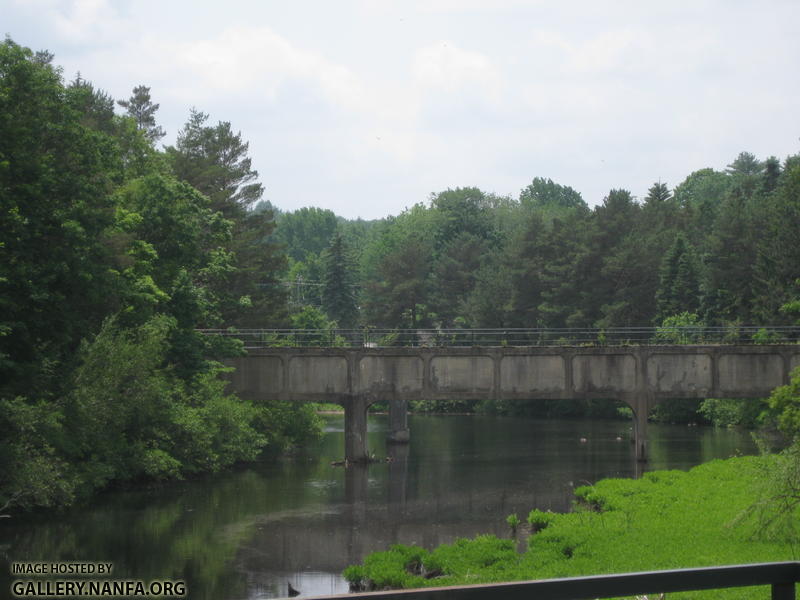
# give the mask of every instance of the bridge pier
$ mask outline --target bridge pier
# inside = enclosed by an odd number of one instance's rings
[[[390,398],[389,403],[389,430],[387,438],[387,442],[398,443],[408,443],[410,440],[410,431],[408,425],[408,401],[403,398]]]
[[[351,463],[363,463],[369,460],[367,441],[367,414],[368,408],[371,403],[364,395],[354,395],[345,399],[343,403],[345,416],[345,460]]]

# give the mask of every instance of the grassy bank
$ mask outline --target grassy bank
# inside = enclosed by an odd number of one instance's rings
[[[778,513],[775,503],[758,504],[777,493],[788,473],[796,473],[797,459],[785,456],[737,457],[710,462],[688,471],[664,471],[648,473],[640,480],[610,479],[576,490],[576,511],[567,514],[531,513],[532,524],[519,535],[529,535],[527,552],[517,553],[515,540],[484,536],[455,542],[429,551],[416,547],[399,546],[368,556],[362,565],[349,566],[344,575],[351,583],[368,589],[432,586],[531,579],[795,559],[797,548],[792,526],[797,520],[797,513],[772,522]],[[673,597],[745,598],[770,597],[767,590],[748,589],[669,595]]]

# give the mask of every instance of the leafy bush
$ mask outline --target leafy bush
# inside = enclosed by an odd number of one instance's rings
[[[531,527],[531,531],[535,533],[544,529],[551,523],[553,522],[554,514],[550,511],[543,511],[536,509],[530,511],[527,520]]]
[[[700,405],[698,412],[717,427],[730,427],[739,426],[753,429],[759,424],[760,417],[766,406],[765,400],[756,399],[705,399]]]
[[[800,366],[792,371],[789,384],[775,388],[767,401],[771,412],[776,417],[779,429],[790,439],[797,439],[800,435]]]
[[[512,513],[506,517],[506,522],[514,533],[516,533],[516,531],[521,522],[519,518],[516,513]]]
[[[705,324],[696,313],[683,312],[679,314],[673,315],[664,319],[656,332],[656,341],[660,343],[673,344],[694,344],[702,341]]]

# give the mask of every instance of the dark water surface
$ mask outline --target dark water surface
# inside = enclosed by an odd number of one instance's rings
[[[11,587],[10,561],[78,561],[114,563],[114,579],[150,580],[186,580],[190,599],[234,600],[285,597],[289,581],[305,595],[347,592],[347,585],[339,575],[344,567],[394,543],[414,543],[428,547],[481,533],[508,535],[505,517],[515,511],[523,521],[532,508],[568,511],[574,487],[606,477],[632,477],[640,474],[629,439],[630,423],[621,421],[557,420],[480,416],[410,416],[411,445],[385,447],[386,417],[370,416],[369,448],[379,457],[391,456],[391,461],[347,469],[330,465],[343,456],[343,416],[326,416],[326,434],[318,446],[302,454],[275,462],[259,463],[215,476],[138,491],[105,493],[90,505],[29,520],[0,518],[0,598]],[[650,461],[644,469],[685,469],[708,460],[756,452],[748,433],[702,427],[649,425]]]

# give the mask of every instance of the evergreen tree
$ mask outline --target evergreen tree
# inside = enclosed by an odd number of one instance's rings
[[[322,298],[324,311],[342,328],[354,328],[357,322],[358,314],[357,296],[354,284],[354,269],[348,248],[341,234],[337,232],[333,237],[327,250],[323,253],[324,275]]]
[[[734,189],[721,205],[713,230],[707,239],[702,282],[702,314],[706,322],[711,325],[727,322],[736,322],[749,323],[753,322],[753,300],[755,293],[755,278],[754,273],[757,243],[757,233],[754,226],[755,217],[751,202]]]
[[[646,198],[646,203],[660,203],[668,201],[672,196],[671,192],[666,184],[659,181],[651,186],[648,190],[648,194]]]
[[[430,296],[429,283],[430,266],[433,250],[429,237],[416,230],[407,231],[396,223],[386,240],[382,240],[382,248],[374,270],[367,284],[365,304],[368,324],[384,327],[414,328],[429,325],[428,308]]]
[[[110,95],[103,91],[95,88],[92,83],[82,78],[79,72],[75,79],[66,87],[66,98],[71,107],[79,113],[82,125],[90,129],[102,132],[110,136],[116,135],[117,129],[114,111],[114,102]]]
[[[179,179],[187,182],[210,198],[212,209],[219,211],[227,218],[236,220],[242,217],[247,209],[257,202],[263,194],[263,185],[257,181],[259,173],[251,168],[252,162],[248,155],[249,143],[242,141],[241,133],[234,134],[229,122],[220,122],[215,126],[205,125],[209,115],[192,108],[188,122],[179,133],[175,147],[167,148],[175,173]]]
[[[118,100],[117,104],[126,110],[126,114],[135,120],[137,128],[142,131],[151,144],[155,144],[166,135],[163,129],[155,123],[155,114],[160,105],[152,102],[150,94],[150,88],[143,85],[139,85],[133,89],[131,97],[127,100]]]
[[[623,189],[612,189],[600,205],[596,206],[588,222],[587,245],[588,251],[582,254],[576,266],[576,276],[582,283],[580,290],[579,309],[587,326],[608,326],[617,324],[616,318],[609,321],[606,307],[620,303],[625,304],[624,313],[629,307],[630,299],[623,297],[616,299],[621,290],[625,289],[635,276],[635,263],[630,262],[626,244],[627,237],[635,230],[641,218],[641,207],[634,201],[630,192]]]
[[[773,193],[761,199],[757,207],[761,213],[759,234],[756,239],[757,255],[754,267],[754,276],[757,282],[754,295],[754,312],[761,323],[779,323],[789,321],[788,316],[780,310],[782,306],[798,296],[797,280],[800,276],[800,163],[781,174],[778,185]]]
[[[764,164],[760,161],[751,153],[742,151],[733,162],[726,167],[726,172],[730,175],[736,177],[742,176],[747,177],[761,175],[764,169]]]
[[[660,324],[668,317],[685,312],[694,313],[698,310],[700,301],[698,265],[696,257],[692,247],[687,241],[683,234],[678,234],[673,244],[662,260],[659,276],[659,286],[656,296],[656,324]]]
[[[432,308],[442,326],[449,327],[454,326],[457,318],[463,316],[463,305],[474,287],[476,274],[488,249],[488,241],[471,233],[465,232],[450,240],[441,250],[434,262],[432,276]]]
[[[477,328],[500,328],[512,326],[513,321],[512,316],[512,299],[514,291],[512,279],[513,270],[509,265],[509,260],[502,250],[496,250],[484,258],[482,265],[474,275],[475,283],[473,288],[464,305],[464,314],[470,327]]]
[[[780,162],[775,156],[770,156],[764,163],[764,169],[762,175],[761,187],[759,191],[762,196],[766,195],[774,191],[778,184],[781,173],[781,167]]]
[[[516,244],[513,261],[514,271],[512,276],[513,294],[511,302],[513,323],[516,327],[535,328],[543,325],[539,307],[542,301],[544,268],[547,257],[547,250],[544,237],[545,231],[544,223],[540,213],[534,212],[529,217],[524,231]]]

